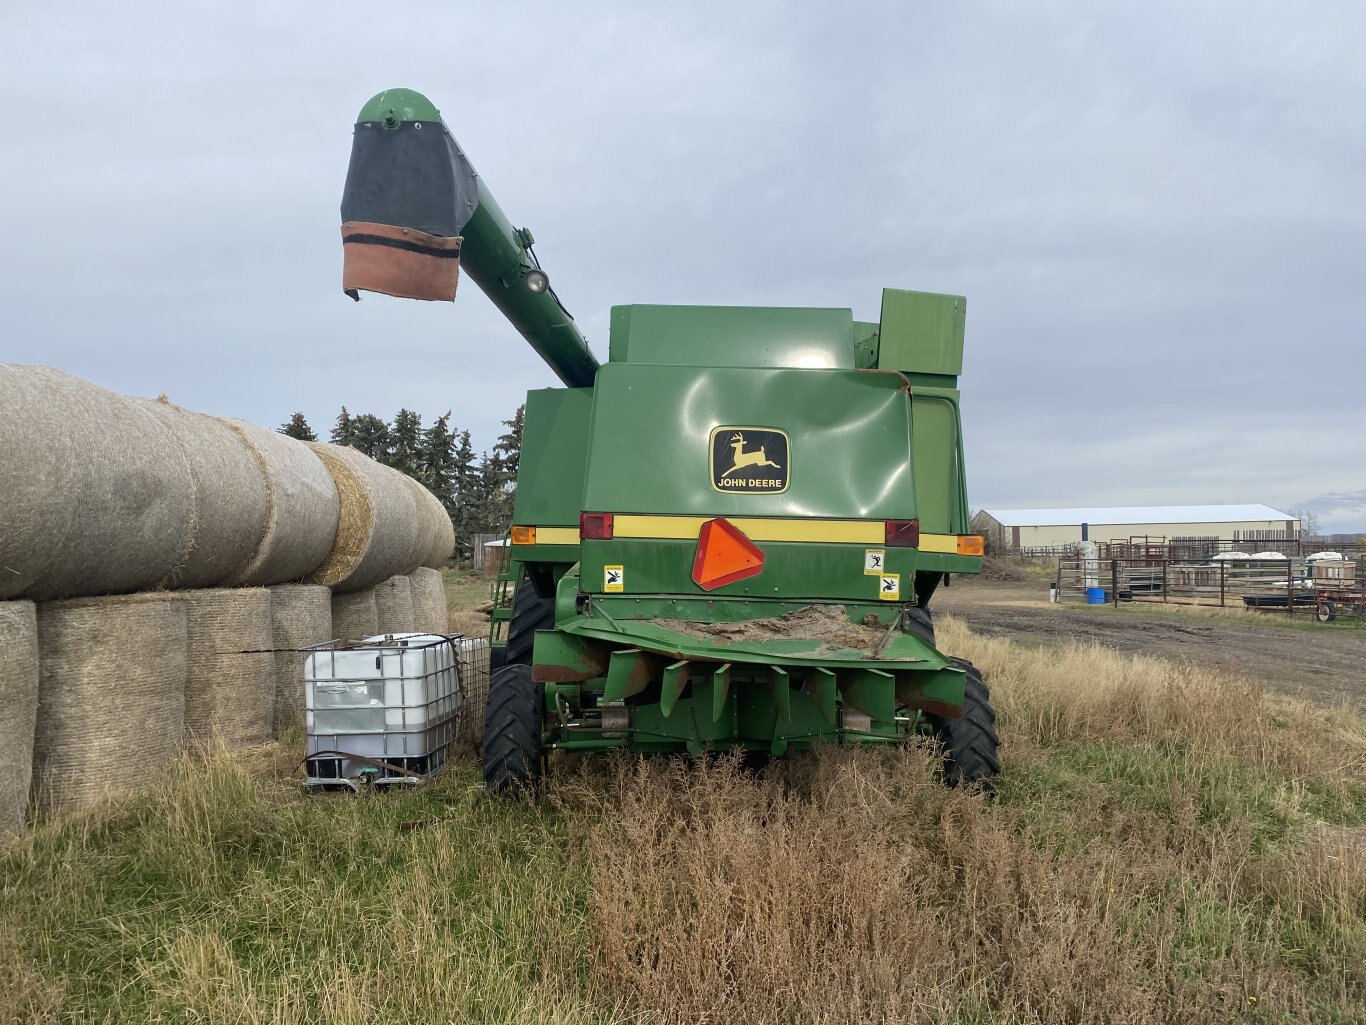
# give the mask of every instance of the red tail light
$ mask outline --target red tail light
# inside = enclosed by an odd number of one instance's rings
[[[580,519],[580,540],[605,540],[612,539],[614,535],[614,515],[610,513],[596,513],[582,512]]]
[[[885,546],[890,547],[900,547],[917,548],[919,544],[920,527],[918,519],[910,520],[891,520],[885,521]]]

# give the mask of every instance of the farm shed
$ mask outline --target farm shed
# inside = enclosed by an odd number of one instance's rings
[[[1126,541],[1133,537],[1165,538],[1170,541],[1201,540],[1281,541],[1297,539],[1299,523],[1295,517],[1265,505],[1230,505],[1025,509],[984,509],[975,514],[971,522],[972,530],[985,536],[991,544],[1002,548],[1023,549],[1064,546],[1086,540],[1102,542]]]

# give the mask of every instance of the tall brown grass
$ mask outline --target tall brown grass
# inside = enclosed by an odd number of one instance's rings
[[[292,790],[293,751],[183,763],[149,794],[47,822],[0,856],[0,1022],[847,1022],[1358,1022],[1366,1002],[1366,729],[1354,715],[1269,696],[1238,681],[1082,645],[1044,653],[977,638],[949,620],[940,625],[941,646],[983,665],[1001,715],[1005,767],[997,799],[942,788],[930,745],[892,751],[827,750],[778,762],[756,777],[733,760],[593,759],[562,767],[537,805],[487,801],[468,767],[417,793],[303,801]]]

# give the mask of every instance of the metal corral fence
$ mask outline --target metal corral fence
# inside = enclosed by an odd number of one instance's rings
[[[1209,559],[1218,554],[1236,552],[1251,555],[1273,548],[1279,554],[1294,558],[1303,558],[1316,553],[1329,551],[1341,553],[1349,560],[1366,559],[1366,540],[1342,542],[1303,540],[1246,540],[1167,538],[1138,536],[1127,539],[1092,542],[1100,558],[1128,560],[1145,559],[1166,559],[1172,561],[1197,561]],[[1081,545],[1073,542],[1064,545],[1025,547],[1005,550],[1002,554],[1030,558],[1054,558],[1073,559],[1081,557]]]
[[[1117,558],[1061,559],[1055,585],[1058,599],[1117,604],[1121,601],[1142,601],[1226,607],[1230,606],[1314,614],[1327,623],[1341,615],[1366,616],[1366,556],[1336,560],[1225,558],[1194,561],[1159,558],[1121,559]]]

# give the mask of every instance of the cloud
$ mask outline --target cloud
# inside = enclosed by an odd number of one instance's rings
[[[975,506],[1259,501],[1281,506],[1366,486],[1353,432],[1334,425],[1338,411],[1355,409],[1366,372],[1359,279],[1366,247],[1366,66],[1355,53],[1366,19],[1362,8],[1220,3],[1127,9],[1085,3],[819,6],[794,2],[738,5],[410,4],[393,24],[377,24],[373,7],[339,1],[321,19],[263,4],[186,4],[152,21],[94,4],[5,9],[0,30],[9,43],[0,83],[20,116],[0,152],[10,206],[0,272],[6,360],[50,363],[112,387],[275,425],[300,408],[324,431],[342,404],[388,416],[403,405],[433,417],[449,409],[486,449],[527,390],[555,379],[468,282],[455,306],[341,297],[337,209],[355,113],[373,91],[404,83],[430,94],[513,221],[532,227],[557,291],[605,358],[609,307],[629,301],[852,306],[858,318],[875,319],[883,286],[955,292],[970,298],[964,396],[970,489]]]

